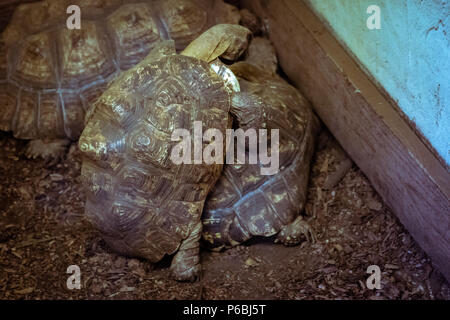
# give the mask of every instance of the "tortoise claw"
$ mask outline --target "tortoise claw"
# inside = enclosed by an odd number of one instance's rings
[[[293,246],[299,244],[302,240],[302,235],[305,237],[307,241],[314,243],[316,240],[315,234],[313,230],[310,225],[300,216],[289,224],[283,227],[278,234],[276,240],[275,238],[275,243],[280,242],[286,246]]]

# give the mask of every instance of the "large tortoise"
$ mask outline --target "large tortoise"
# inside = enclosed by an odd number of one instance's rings
[[[279,129],[279,172],[274,175],[260,175],[262,164],[226,164],[223,173],[206,201],[203,217],[203,238],[207,245],[217,250],[239,244],[255,236],[272,236],[277,234],[275,241],[288,245],[295,245],[303,239],[302,235],[314,241],[314,234],[308,224],[300,215],[306,203],[311,159],[314,151],[314,143],[319,127],[319,123],[306,99],[292,86],[275,74],[276,66],[275,53],[268,40],[255,38],[249,49],[250,55],[247,60],[253,63],[239,62],[229,67],[239,79],[242,92],[246,92],[259,96],[263,102],[264,123],[266,129]]]
[[[183,128],[193,132],[194,122],[201,121],[203,130],[215,128],[223,132],[231,126],[230,113],[244,126],[260,121],[260,100],[248,94],[240,94],[238,81],[225,65],[218,61],[219,56],[229,60],[236,60],[246,49],[250,35],[249,29],[236,25],[217,25],[203,34],[189,45],[182,53],[177,55],[172,44],[167,42],[153,49],[143,61],[117,78],[94,105],[79,141],[79,146],[83,156],[82,179],[87,190],[86,214],[99,230],[105,240],[113,249],[125,255],[142,257],[154,262],[158,261],[165,255],[175,254],[171,266],[172,275],[178,280],[194,280],[200,271],[199,256],[199,242],[202,230],[201,215],[206,196],[219,178],[222,168],[221,163],[184,164],[178,165],[171,161],[171,151],[179,143],[170,140],[174,129]]]
[[[123,70],[127,70],[145,57],[153,47],[162,41],[169,39],[175,40],[177,50],[184,49],[187,44],[211,26],[218,23],[239,23],[239,12],[236,8],[219,0],[147,0],[133,1],[111,0],[47,0],[38,2],[20,5],[16,10],[10,23],[0,38],[0,130],[13,132],[14,137],[22,139],[32,139],[25,153],[30,157],[40,156],[44,157],[60,155],[70,140],[77,140],[83,128],[85,112],[105,89],[109,82]],[[66,25],[67,14],[66,10],[69,5],[78,5],[81,9],[81,30],[69,30]]]

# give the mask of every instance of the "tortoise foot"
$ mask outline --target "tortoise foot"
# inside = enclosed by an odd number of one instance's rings
[[[201,265],[199,264],[190,267],[184,266],[174,266],[172,263],[171,271],[171,275],[173,279],[177,281],[188,282],[195,282],[198,278],[199,280],[201,269]]]
[[[315,235],[313,230],[310,225],[300,216],[291,223],[283,227],[278,234],[275,242],[280,242],[287,246],[293,246],[299,244],[302,240],[304,235],[308,241],[315,243]]]
[[[53,140],[48,141],[42,140],[33,140],[29,142],[26,148],[25,153],[26,157],[30,159],[42,158],[48,162],[58,162],[63,156],[65,154],[66,148],[70,141],[63,139]]]

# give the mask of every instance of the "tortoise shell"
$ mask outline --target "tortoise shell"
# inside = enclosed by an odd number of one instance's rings
[[[48,0],[20,5],[16,10],[0,41],[0,101],[2,101],[2,111],[0,115],[0,130],[13,131],[14,137],[23,139],[66,138],[74,140],[78,138],[84,125],[84,116],[91,103],[95,101],[106,88],[108,84],[120,71],[128,69],[143,59],[156,44],[164,40],[173,39],[178,50],[182,49],[191,41],[212,25],[221,22],[238,23],[239,17],[235,14],[237,9],[218,0],[213,1],[199,0],[149,0],[133,1],[111,0]],[[81,30],[69,30],[66,26],[67,15],[66,10],[69,5],[78,5],[81,9]]]
[[[293,87],[279,77],[246,63],[238,63],[230,68],[240,77],[238,65],[243,66],[251,71],[255,71],[256,77],[238,78],[242,92],[249,92],[262,98],[263,103],[265,123],[270,138],[270,129],[279,129],[279,172],[274,175],[261,175],[262,164],[225,164],[223,173],[206,201],[202,219],[203,223],[203,238],[207,246],[216,247],[227,247],[236,245],[245,241],[254,236],[272,236],[279,232],[282,227],[287,225],[296,219],[302,211],[306,201],[310,164],[313,155],[315,138],[318,128],[318,123],[307,100]]]
[[[177,251],[181,241],[191,233],[193,227],[199,224],[206,196],[217,180],[222,170],[222,164],[191,164],[175,165],[170,158],[171,150],[177,142],[171,141],[171,134],[175,128],[186,128],[192,135],[194,121],[202,121],[203,129],[214,128],[225,131],[230,125],[229,113],[232,91],[206,62],[182,55],[171,55],[152,61],[151,53],[146,59],[116,79],[98,100],[80,138],[79,145],[83,155],[82,176],[87,195],[85,210],[88,217],[99,230],[107,243],[118,252],[126,255],[142,257],[154,262],[158,261],[166,254],[171,254]]]

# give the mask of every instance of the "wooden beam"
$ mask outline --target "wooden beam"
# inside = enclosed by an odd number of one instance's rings
[[[431,151],[408,123],[395,104],[382,89],[377,86],[332,34],[325,25],[302,0],[243,0],[243,6],[250,9],[264,20],[271,39],[276,48],[280,64],[285,73],[312,103],[316,112],[344,148],[368,178],[387,204],[444,275],[450,282],[450,174],[447,168]]]

